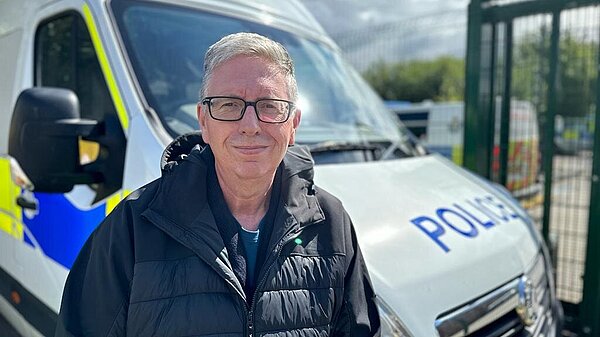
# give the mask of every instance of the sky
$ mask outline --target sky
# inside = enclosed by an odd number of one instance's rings
[[[384,60],[388,61],[414,59],[428,59],[447,54],[464,58],[466,44],[467,0],[319,0],[300,0],[323,26],[334,39],[346,54],[347,58],[359,69],[365,68],[367,64],[375,60]]]

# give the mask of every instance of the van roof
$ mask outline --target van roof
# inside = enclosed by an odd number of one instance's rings
[[[255,21],[264,24],[293,32],[293,33],[319,40],[333,47],[336,45],[328,36],[326,32],[310,12],[298,0],[225,0],[150,0],[155,2],[170,3],[197,8],[242,19]],[[100,1],[119,1],[117,0],[97,0]]]
[[[192,8],[196,8],[221,14],[254,21],[273,26],[319,40],[333,46],[333,42],[322,27],[309,11],[297,0],[187,0],[146,0],[150,2],[175,4]],[[26,1],[0,1],[0,36],[4,35],[13,30],[23,26],[30,22],[28,14],[61,2],[77,5],[78,1],[66,0],[30,0]],[[93,8],[103,7],[108,3],[121,0],[79,0],[82,5],[85,1]]]

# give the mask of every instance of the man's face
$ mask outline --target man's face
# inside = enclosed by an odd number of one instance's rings
[[[284,123],[276,124],[265,123],[258,120],[254,107],[249,106],[240,121],[217,121],[210,116],[207,105],[198,104],[198,117],[202,133],[203,140],[210,145],[215,157],[217,170],[221,178],[227,179],[233,177],[248,179],[271,177],[282,160],[289,145],[294,143],[295,131],[300,121],[300,114],[299,110]],[[271,64],[262,58],[246,56],[237,56],[216,67],[206,89],[207,96],[229,96],[241,98],[247,101],[255,101],[259,99],[270,98],[289,100],[288,88],[285,77]]]

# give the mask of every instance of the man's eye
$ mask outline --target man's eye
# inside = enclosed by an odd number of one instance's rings
[[[264,102],[260,102],[260,106],[259,107],[260,109],[277,110],[281,110],[282,108],[282,104],[278,102],[262,101]]]
[[[241,106],[239,101],[231,100],[226,100],[228,101],[223,101],[219,102],[216,106],[219,108],[237,108]]]

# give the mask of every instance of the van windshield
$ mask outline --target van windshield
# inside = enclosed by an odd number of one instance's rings
[[[203,56],[208,47],[225,35],[242,31],[255,32],[280,42],[287,48],[294,61],[299,90],[299,106],[302,111],[302,120],[296,136],[298,143],[310,145],[324,143],[364,144],[383,143],[398,145],[405,142],[408,135],[388,111],[381,100],[354,69],[346,63],[335,50],[325,43],[310,39],[264,24],[238,18],[171,5],[130,1],[113,1],[112,5],[128,56],[142,91],[149,105],[156,111],[165,127],[173,137],[198,129],[196,114],[196,104],[199,100],[200,81],[203,75]]]

